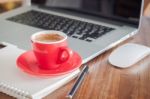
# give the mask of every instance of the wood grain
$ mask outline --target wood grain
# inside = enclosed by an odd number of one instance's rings
[[[132,42],[145,45],[150,47],[150,18],[144,17],[143,17],[142,21],[142,25],[138,34],[115,47],[97,57],[89,62],[88,63],[90,67],[90,71],[89,73],[84,80],[84,81],[79,89],[75,95],[73,99],[150,99],[150,56],[148,56],[136,64],[129,68],[123,69],[117,68],[109,64],[107,60],[111,52],[119,46],[125,43]],[[66,99],[66,97],[65,97],[73,85],[75,80],[71,81],[71,82],[57,90],[51,94],[45,97],[44,99]],[[11,97],[1,93],[0,95],[0,99],[14,99]]]
[[[150,99],[150,93],[149,95],[150,89],[150,61],[150,56],[147,57],[130,68],[124,69],[117,68],[109,64],[107,60],[110,54],[116,47],[115,47],[99,56],[94,59],[88,63],[90,67],[90,72],[79,89],[74,98],[75,99]],[[142,21],[142,26],[140,29],[139,33],[132,38],[129,39],[117,46],[117,47],[121,45],[125,43],[132,42],[145,45],[150,46],[150,20],[149,18],[144,17]],[[50,99],[48,98],[57,99],[65,99],[67,92],[71,89],[71,85],[72,87],[74,81],[72,82],[71,82],[67,85],[63,87],[43,99]]]

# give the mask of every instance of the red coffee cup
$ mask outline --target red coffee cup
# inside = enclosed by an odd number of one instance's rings
[[[33,51],[38,62],[39,62],[41,70],[42,69],[54,69],[58,67],[62,64],[69,61],[73,55],[73,51],[68,47],[67,40],[67,35],[60,31],[50,30],[46,30],[48,31],[44,31],[38,32],[32,35],[31,38],[32,45]]]

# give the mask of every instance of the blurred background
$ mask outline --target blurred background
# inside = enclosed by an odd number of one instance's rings
[[[150,16],[150,0],[145,0],[144,3],[144,15],[146,16]]]
[[[0,13],[14,9],[18,7],[22,6],[23,2],[23,0],[0,0]]]
[[[23,0],[0,0],[0,13],[4,13],[3,12],[11,10],[19,7],[23,5]],[[150,0],[144,0],[144,15],[146,16],[150,16]],[[133,3],[133,7],[136,2],[138,1],[137,0],[133,0],[135,3]],[[123,0],[118,0],[121,1]],[[38,0],[40,1],[42,0]]]

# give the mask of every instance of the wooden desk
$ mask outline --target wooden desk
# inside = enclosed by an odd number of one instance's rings
[[[133,66],[129,68],[125,69],[121,69],[114,67],[107,62],[108,57],[110,54],[115,48],[114,48],[110,50],[97,57],[88,63],[90,67],[90,72],[88,76],[85,79],[80,88],[73,99],[150,99],[150,56],[147,57]],[[150,18],[143,17],[142,26],[138,34],[122,43],[126,43],[131,42],[142,44],[150,47]],[[71,88],[74,82],[74,80],[65,86],[57,90],[51,94],[45,97],[44,99],[66,99],[65,97],[68,92]],[[13,98],[1,93],[0,95],[0,99],[13,99]]]
[[[23,0],[0,0],[0,13],[8,11],[16,8],[21,6],[23,2],[21,1]]]

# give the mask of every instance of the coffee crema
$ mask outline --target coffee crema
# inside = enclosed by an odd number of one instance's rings
[[[64,39],[64,37],[58,34],[53,33],[51,34],[41,34],[36,36],[35,39],[37,41],[49,43],[47,42],[54,42],[59,41]]]

